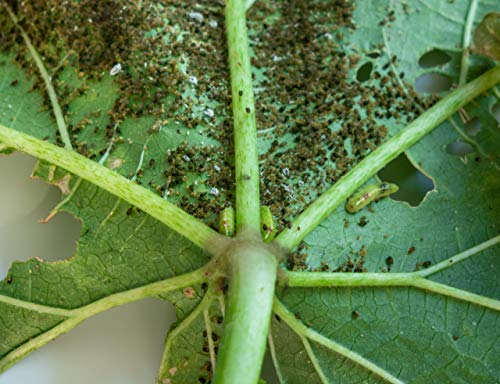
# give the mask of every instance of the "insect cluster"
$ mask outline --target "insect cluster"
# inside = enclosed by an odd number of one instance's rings
[[[113,142],[110,158],[121,160],[117,172],[136,176],[136,182],[158,193],[190,213],[217,228],[218,219],[215,214],[222,207],[234,204],[233,145],[229,89],[229,71],[220,70],[227,67],[227,52],[222,1],[202,7],[194,0],[168,2],[160,6],[155,2],[145,2],[81,1],[68,8],[62,2],[37,0],[19,3],[14,11],[19,15],[25,29],[42,56],[49,72],[54,71],[53,80],[75,150],[95,159]],[[396,121],[410,121],[435,100],[421,98],[397,71],[398,59],[377,45],[371,52],[355,52],[344,49],[349,34],[357,31],[353,20],[354,2],[346,0],[333,2],[292,0],[256,2],[248,12],[253,58],[257,124],[260,144],[266,148],[261,155],[261,202],[277,220],[263,223],[264,237],[291,225],[291,220],[308,204],[384,141],[388,131],[387,126]],[[112,109],[91,111],[83,117],[73,112],[72,105],[84,95],[96,95],[98,84],[111,75],[117,92]],[[173,138],[182,143],[167,153],[144,148],[142,169],[136,170],[130,155],[135,147],[143,149],[144,141],[150,140],[150,148]],[[29,56],[20,50],[15,59],[31,77],[38,78],[38,71]],[[155,120],[147,129],[134,124],[136,131],[121,129],[124,120],[150,118]],[[15,31],[6,19],[8,33],[0,34],[6,50],[17,46]],[[358,80],[353,74],[368,62],[373,63],[364,81]],[[387,8],[388,24],[400,13]],[[33,87],[44,90],[43,84],[38,80]],[[47,110],[51,108],[46,97]]]

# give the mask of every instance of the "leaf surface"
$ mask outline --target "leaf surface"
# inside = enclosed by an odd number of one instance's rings
[[[264,177],[269,178],[262,198],[275,209],[284,194],[290,202],[284,224],[311,199],[335,182],[388,136],[392,136],[435,101],[438,96],[417,93],[414,85],[422,75],[431,74],[445,76],[451,84],[459,81],[462,53],[460,49],[469,9],[468,4],[432,3],[355,2],[355,7],[328,6],[327,2],[315,1],[306,3],[256,3],[251,11],[255,37],[256,66],[261,66],[266,51],[268,67],[261,69],[261,110],[274,118],[262,132]],[[495,329],[499,312],[479,305],[415,288],[385,287],[383,275],[379,287],[325,288],[289,288],[280,296],[291,314],[324,341],[323,345],[282,321],[273,320],[273,336],[279,369],[285,382],[351,383],[372,382],[496,382],[500,376],[497,366],[498,335]],[[497,236],[499,223],[495,207],[499,206],[498,154],[493,147],[499,132],[491,109],[497,100],[494,95],[484,95],[444,123],[405,153],[411,163],[433,181],[434,187],[417,207],[387,197],[351,216],[340,206],[285,260],[286,267],[297,271],[351,272],[411,272],[425,269]],[[500,267],[498,260],[499,245],[493,247],[431,276],[433,281],[495,299],[500,298],[494,271]],[[422,56],[436,48],[447,54],[448,62],[426,69],[419,62]],[[468,62],[468,78],[475,76],[493,63],[472,56]],[[492,2],[480,2],[472,18],[474,27],[495,7]],[[449,154],[449,145],[459,141],[473,148],[467,156]],[[350,356],[328,347],[329,341],[345,347],[357,355]],[[363,364],[367,360],[386,373],[386,378]],[[474,119],[481,129],[471,134],[469,119]]]
[[[54,87],[73,149],[149,189],[215,228],[219,210],[234,203],[233,158],[228,70],[222,2],[72,2],[72,7],[56,2],[16,3],[12,9],[51,76],[51,85],[43,81],[33,57],[12,18],[2,10],[0,22],[7,26],[0,34],[0,124],[61,145],[61,124],[54,119],[55,106],[47,94]],[[464,73],[462,50],[465,29],[472,30],[497,4],[491,0],[476,2],[294,1],[256,1],[248,12],[260,155],[262,204],[270,207],[280,230],[286,227],[300,212],[381,144],[402,129],[460,81],[473,79],[495,64],[489,59],[471,55]],[[439,382],[494,382],[499,380],[498,311],[483,305],[409,287],[384,287],[324,288],[288,288],[279,296],[292,318],[274,318],[272,329],[278,374],[286,383]],[[284,268],[302,271],[410,272],[432,266],[498,235],[499,179],[498,124],[491,113],[498,98],[491,92],[478,98],[405,153],[412,163],[434,181],[434,188],[417,207],[387,198],[351,216],[340,206],[284,262]],[[69,260],[51,263],[35,259],[14,264],[0,286],[0,371],[22,356],[27,345],[69,322],[71,312],[124,292],[185,274],[206,264],[210,257],[188,240],[118,198],[54,166],[41,161],[33,174],[62,189],[64,202],[61,207],[82,221],[83,228],[76,255]],[[192,285],[160,296],[176,304],[178,319],[168,335],[158,379],[162,383],[208,382],[212,375],[208,328],[216,348],[222,329],[222,311],[217,301],[199,285]],[[493,271],[499,267],[497,245],[431,276],[433,281],[497,300],[500,290]],[[427,75],[439,76],[445,86],[439,94],[417,92],[419,81]],[[430,67],[422,61],[424,54],[438,49],[444,62]],[[454,156],[447,149],[456,141],[473,148],[467,156]]]

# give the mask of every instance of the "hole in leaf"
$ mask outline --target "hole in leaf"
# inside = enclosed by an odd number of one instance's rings
[[[475,117],[464,124],[464,127],[465,131],[468,135],[473,136],[477,135],[481,130],[481,122],[479,118]]]
[[[39,180],[31,180],[29,176],[35,164],[35,159],[19,154],[0,158],[0,173],[3,179],[0,185],[0,238],[0,279],[5,276],[10,265],[14,261],[24,261],[36,257],[49,261],[53,261],[66,259],[75,254],[76,242],[80,238],[81,227],[80,222],[67,213],[63,212],[59,213],[48,224],[40,224],[39,220],[46,217],[51,210],[60,200],[60,193],[58,188],[50,186]]]
[[[411,163],[407,156],[403,153],[378,172],[378,177],[383,181],[397,184],[400,189],[389,197],[398,201],[404,201],[414,207],[419,205],[428,193],[434,189],[434,184],[432,180],[424,174]]]
[[[463,157],[474,152],[474,148],[469,144],[465,142],[459,140],[459,141],[454,142],[447,145],[446,150],[449,154],[461,157]]]
[[[430,68],[438,66],[443,65],[451,60],[451,58],[448,54],[443,51],[439,49],[433,49],[426,53],[421,56],[418,62],[419,66],[423,68]]]
[[[374,59],[376,59],[380,57],[380,52],[378,51],[373,51],[375,52],[371,52],[367,54],[367,57]]]
[[[360,67],[357,72],[356,79],[361,82],[363,82],[369,80],[373,68],[373,64],[371,62],[367,62]]]
[[[497,102],[492,106],[491,113],[493,116],[497,121],[500,125],[500,103]]]
[[[160,361],[166,327],[174,323],[176,316],[175,306],[165,300],[145,298],[142,300],[113,308],[88,319],[65,336],[39,350],[35,359],[25,359],[22,364],[15,365],[7,372],[3,373],[0,383],[50,384],[66,384],[71,377],[70,384],[105,383],[156,383],[157,361]],[[96,344],[99,349],[96,353]]]
[[[439,93],[450,89],[452,85],[452,80],[447,76],[439,73],[433,72],[435,73],[427,73],[420,76],[416,79],[415,83],[415,87],[418,92],[423,93]]]

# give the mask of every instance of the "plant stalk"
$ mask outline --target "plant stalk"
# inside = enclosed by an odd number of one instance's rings
[[[214,240],[221,242],[227,241],[227,239],[181,209],[166,201],[154,193],[111,170],[75,152],[67,150],[12,129],[6,127],[0,124],[0,141],[9,147],[47,161],[63,168],[98,186],[137,207],[165,224],[194,243],[208,251],[212,250]]]
[[[240,242],[229,253],[229,281],[228,304],[224,321],[224,332],[217,362],[217,369],[213,380],[213,384],[257,384],[265,351],[268,331],[272,309],[277,269],[277,260],[268,247],[260,243]]]
[[[498,300],[476,294],[433,281],[421,276],[419,272],[405,273],[335,273],[313,272],[287,272],[287,284],[291,287],[386,287],[400,286],[401,287],[412,287],[452,298],[492,309],[496,311],[500,311],[500,301]]]
[[[260,223],[260,215],[259,211],[260,201],[258,160],[255,109],[249,48],[245,14],[246,10],[245,0],[228,0],[226,4],[225,16],[231,78],[231,87],[234,129],[235,164],[236,184],[236,222],[237,236],[250,238],[259,233]]]

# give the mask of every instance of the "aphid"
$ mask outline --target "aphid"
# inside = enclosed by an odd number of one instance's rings
[[[274,223],[272,215],[269,207],[265,206],[261,206],[260,209],[261,231],[262,238],[266,243],[270,242],[274,238],[276,229]]]
[[[235,213],[233,207],[226,207],[219,215],[218,229],[220,233],[231,238],[234,234],[235,230]]]
[[[190,12],[188,15],[189,18],[195,20],[199,22],[203,21],[203,17],[204,18],[202,14],[198,12]]]
[[[378,185],[370,185],[363,188],[354,194],[346,201],[345,208],[347,212],[353,214],[359,211],[367,205],[373,201],[376,201],[382,198],[390,195],[398,191],[398,186],[394,184],[385,182]]]
[[[112,76],[114,76],[118,74],[122,71],[122,65],[120,63],[116,63],[111,69],[109,73]]]

